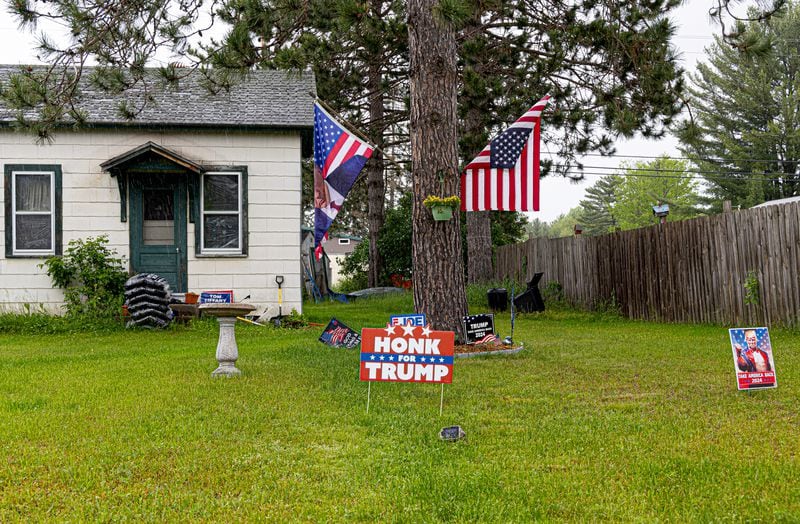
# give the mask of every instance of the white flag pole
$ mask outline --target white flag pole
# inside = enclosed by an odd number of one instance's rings
[[[370,400],[371,390],[371,381],[369,381],[368,384],[368,392],[367,407],[366,412],[368,415],[369,411]]]

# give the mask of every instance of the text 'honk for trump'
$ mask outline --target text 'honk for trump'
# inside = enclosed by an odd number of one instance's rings
[[[415,382],[451,383],[454,352],[454,332],[434,331],[425,326],[389,326],[384,328],[366,328],[362,330],[362,344],[360,377],[362,381],[392,381]]]

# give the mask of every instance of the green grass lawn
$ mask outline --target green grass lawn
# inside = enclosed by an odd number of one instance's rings
[[[737,392],[727,331],[724,327],[672,325],[627,321],[607,316],[562,311],[519,317],[515,339],[525,341],[525,350],[516,356],[457,359],[453,384],[445,387],[444,415],[439,417],[439,385],[374,383],[369,414],[365,413],[368,385],[358,381],[358,350],[329,349],[316,341],[322,328],[293,331],[238,325],[240,379],[212,379],[217,328],[208,322],[162,332],[120,332],[49,335],[0,335],[0,521],[175,521],[491,521],[495,522],[612,520],[619,521],[800,521],[800,336],[778,329],[771,330],[779,386],[775,391]],[[391,313],[412,312],[411,298],[307,306],[305,314],[316,323],[335,316],[355,329],[384,324]],[[448,444],[437,439],[440,427],[459,423],[467,433],[467,440]],[[508,314],[498,316],[498,332],[509,334]]]

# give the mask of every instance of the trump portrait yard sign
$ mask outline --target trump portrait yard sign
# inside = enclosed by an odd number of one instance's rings
[[[729,330],[738,386],[738,390],[748,390],[758,388],[777,388],[774,359],[767,327],[754,327],[752,328],[733,328]]]
[[[452,377],[454,353],[454,333],[450,331],[433,331],[427,326],[416,326],[412,325],[398,326],[390,325],[385,328],[363,328],[362,333],[361,359],[360,366],[360,380],[366,381],[416,382],[431,383],[452,383]]]

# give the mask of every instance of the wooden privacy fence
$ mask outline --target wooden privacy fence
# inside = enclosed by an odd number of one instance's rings
[[[614,301],[627,317],[664,321],[745,325],[782,323],[794,326],[800,314],[800,203],[790,203],[722,214],[599,236],[552,239],[532,239],[522,243],[498,248],[494,275],[499,279],[529,280],[535,272],[543,272],[542,285],[554,280],[561,283],[566,301],[577,306],[591,308]],[[750,273],[758,282],[757,304],[745,304],[746,285]]]

